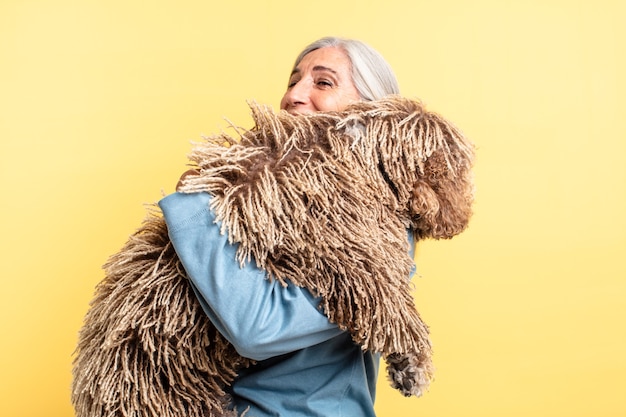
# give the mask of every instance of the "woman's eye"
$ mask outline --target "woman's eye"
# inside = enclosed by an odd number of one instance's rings
[[[298,83],[300,79],[297,77],[292,77],[294,78],[290,78],[288,82],[288,89],[293,87]]]
[[[321,87],[326,88],[330,88],[334,86],[334,85],[331,81],[323,79],[319,80],[318,80],[316,84]]]

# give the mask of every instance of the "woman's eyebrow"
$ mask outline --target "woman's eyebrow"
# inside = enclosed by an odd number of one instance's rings
[[[337,72],[331,68],[325,66],[319,65],[313,67],[312,71],[326,71],[330,72],[334,74],[337,74]]]
[[[317,65],[313,67],[312,71],[317,71],[315,72],[324,71],[330,72],[334,74],[338,74],[336,73],[338,72],[331,68],[321,65]],[[290,75],[290,77],[294,75],[295,74],[299,73],[302,71],[298,68],[294,68],[296,69],[293,69]]]

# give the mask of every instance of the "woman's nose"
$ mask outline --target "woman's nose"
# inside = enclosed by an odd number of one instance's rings
[[[307,83],[301,80],[289,88],[285,95],[288,103],[291,107],[295,106],[308,103],[310,96],[310,86],[307,86]]]

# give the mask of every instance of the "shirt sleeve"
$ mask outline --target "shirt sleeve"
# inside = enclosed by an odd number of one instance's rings
[[[268,280],[264,271],[248,261],[242,268],[236,258],[237,246],[229,243],[227,235],[220,233],[220,227],[209,207],[211,196],[206,193],[185,194],[175,193],[162,199],[159,203],[164,215],[171,241],[192,283],[193,288],[206,314],[222,335],[228,339],[242,356],[257,360],[261,360],[287,353],[320,343],[340,334],[341,330],[327,319],[317,307],[318,302],[308,290],[291,284],[285,288],[276,281]]]

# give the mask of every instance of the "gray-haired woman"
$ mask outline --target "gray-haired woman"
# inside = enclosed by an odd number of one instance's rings
[[[175,193],[160,201],[171,239],[205,311],[214,325],[235,347],[241,355],[258,361],[255,365],[242,370],[230,388],[236,409],[253,417],[286,416],[293,417],[318,416],[373,417],[379,355],[364,351],[351,340],[351,335],[341,330],[320,312],[317,300],[306,289],[290,285],[283,287],[276,281],[268,281],[264,271],[257,268],[253,261],[241,269],[235,257],[237,247],[229,244],[227,236],[221,234],[213,212],[209,209],[210,195],[206,193],[187,194]],[[306,47],[298,57],[290,74],[287,90],[281,102],[281,108],[291,113],[303,113],[342,110],[351,103],[362,100],[374,100],[398,92],[397,82],[388,64],[376,51],[359,41],[336,38],[323,38]]]

